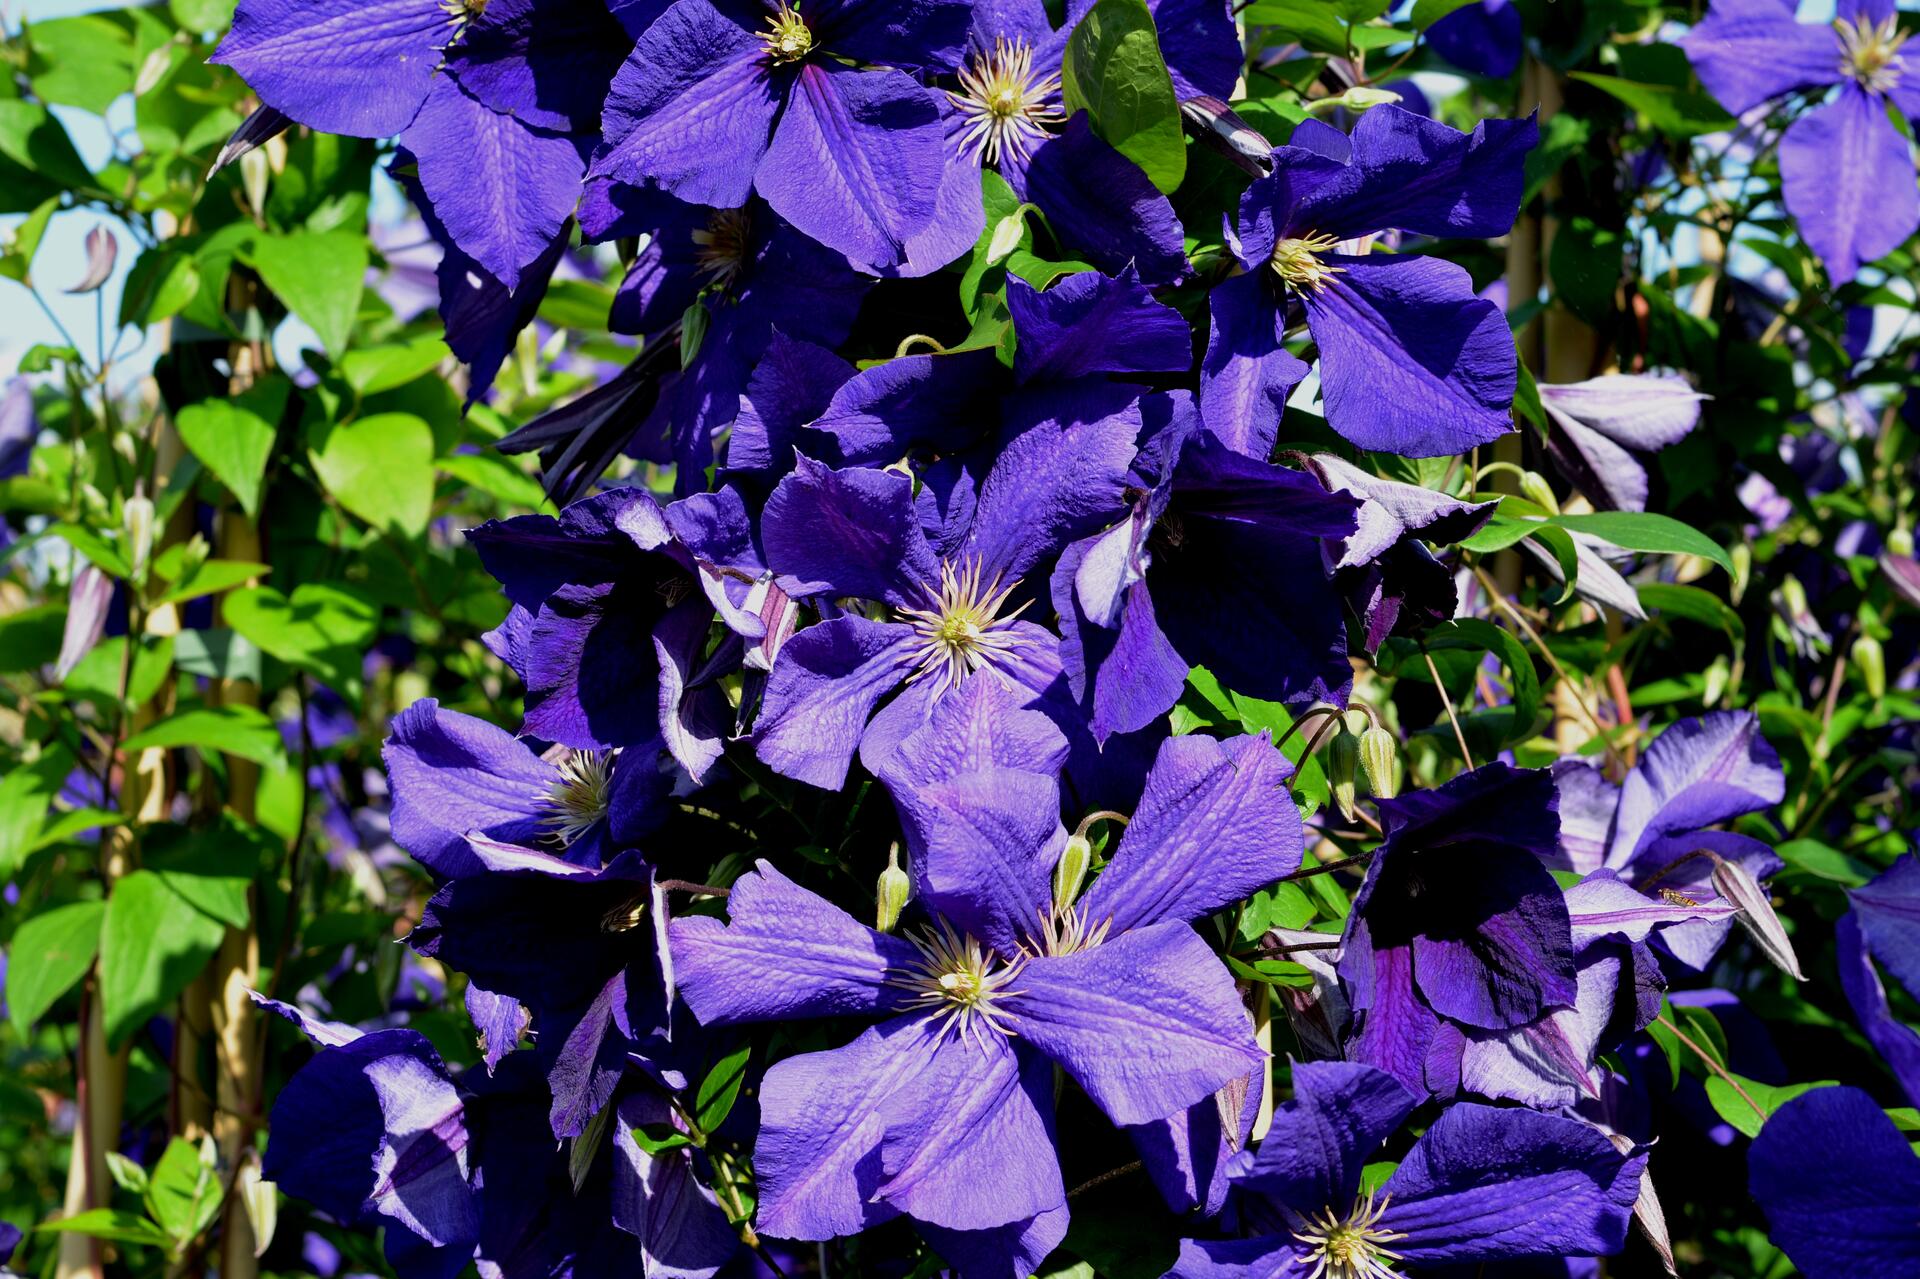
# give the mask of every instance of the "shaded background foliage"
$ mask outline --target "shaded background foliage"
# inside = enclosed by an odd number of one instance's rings
[[[215,1270],[287,1272],[381,1271],[378,1245],[257,1184],[266,1111],[308,1051],[290,1028],[255,1014],[247,989],[317,1007],[335,1021],[413,1026],[454,1066],[479,1059],[457,976],[399,946],[434,885],[391,841],[380,746],[393,716],[419,699],[515,726],[522,690],[481,639],[508,607],[461,531],[497,516],[551,509],[531,462],[490,445],[629,363],[637,344],[606,328],[623,262],[618,247],[573,245],[490,388],[468,386],[433,310],[436,251],[389,174],[390,146],[296,129],[214,172],[215,157],[256,104],[237,75],[206,62],[232,12],[221,0],[173,2],[9,25],[0,84],[0,299],[17,334],[0,424],[0,880],[6,883],[7,1020],[0,1033],[0,1218],[23,1228],[93,1209],[89,1230],[32,1234],[11,1265],[24,1274]],[[1723,1085],[1731,1069],[1774,1105],[1779,1087],[1839,1079],[1868,1089],[1909,1133],[1920,1129],[1839,994],[1832,939],[1847,898],[1912,845],[1920,631],[1912,557],[1916,327],[1911,242],[1835,288],[1782,207],[1774,127],[1806,108],[1792,99],[1734,118],[1701,88],[1675,38],[1704,6],[1619,0],[1512,0],[1525,34],[1508,64],[1474,67],[1439,35],[1445,0],[1257,0],[1241,10],[1252,64],[1239,114],[1276,142],[1307,117],[1342,118],[1384,85],[1456,125],[1540,112],[1522,217],[1510,238],[1431,244],[1505,307],[1523,359],[1518,432],[1486,451],[1469,486],[1456,459],[1376,459],[1408,482],[1509,495],[1467,557],[1533,621],[1520,629],[1469,580],[1468,614],[1427,646],[1390,639],[1356,686],[1400,739],[1407,788],[1444,781],[1468,748],[1536,767],[1577,751],[1624,770],[1657,728],[1713,709],[1750,708],[1783,761],[1784,801],[1738,822],[1787,863],[1769,888],[1810,981],[1797,984],[1738,942],[1701,981],[1738,1003],[1673,996],[1671,1012],[1701,1048],[1655,1039],[1673,1063],[1655,1167],[1684,1274],[1789,1275],[1747,1193],[1746,1146],[1755,1122]],[[1552,571],[1574,548],[1514,522],[1597,502],[1539,388],[1608,373],[1671,369],[1704,395],[1699,428],[1647,459],[1649,509],[1687,525],[1611,525],[1631,550],[1639,619],[1563,591]],[[870,777],[826,793],[768,774],[739,752],[726,807],[683,803],[656,839],[667,875],[724,887],[770,849],[796,878],[856,905],[869,901],[895,827]],[[1004,334],[1006,274],[1045,284],[1072,253],[989,181],[987,233],[954,270],[876,288],[859,312],[846,349],[882,360],[910,333],[950,345]],[[1057,1274],[1159,1275],[1181,1230],[1141,1178],[1100,1180],[1133,1152],[1070,1095],[1060,1123],[1094,1135],[1065,1152],[1076,1220]],[[1244,181],[1220,154],[1189,144],[1175,201],[1196,263],[1225,260],[1219,225]],[[1357,880],[1329,873],[1257,897],[1237,931],[1249,944],[1272,926],[1339,933]],[[1176,729],[1287,733],[1294,717],[1193,672]],[[865,1274],[914,1247],[898,1223],[789,1265]],[[1294,403],[1280,429],[1286,449],[1338,444],[1311,404]],[[1307,970],[1244,947],[1245,982],[1298,990]],[[1371,835],[1322,815],[1315,830],[1325,856],[1366,851]],[[50,226],[99,228],[83,262],[44,251]],[[1333,802],[1323,759],[1304,764],[1295,795],[1310,813]],[[670,467],[621,459],[628,482],[671,493]],[[1656,1274],[1661,1263],[1638,1236],[1610,1273]],[[801,1027],[781,1050],[825,1046],[824,1032]],[[1168,299],[1198,317],[1205,291],[1187,286]],[[48,301],[76,285],[94,315]]]

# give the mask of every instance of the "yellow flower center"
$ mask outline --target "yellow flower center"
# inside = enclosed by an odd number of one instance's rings
[[[1332,235],[1310,234],[1300,237],[1277,239],[1270,256],[1270,267],[1289,286],[1307,292],[1318,292],[1337,274],[1344,272],[1344,268],[1326,263],[1319,255],[1333,249],[1339,241]]]
[[[814,42],[812,33],[797,8],[788,0],[783,0],[778,10],[767,18],[767,30],[759,34],[772,61],[782,64],[796,62],[811,52]]]
[[[1909,33],[1899,30],[1896,17],[1890,15],[1877,23],[1863,13],[1850,20],[1837,18],[1834,23],[1842,53],[1840,70],[1869,91],[1883,93],[1892,89],[1901,78],[1905,67],[1896,59]]]
[[[1005,989],[1016,976],[1023,960],[1008,966],[973,937],[958,933],[944,920],[918,937],[908,937],[920,956],[909,969],[893,971],[887,979],[889,984],[915,992],[914,1002],[941,1023],[941,1039],[952,1033],[979,1035],[991,1030],[1004,1036],[1014,1033],[1004,1022],[1005,1011],[997,1005],[1024,992]]]
[[[999,577],[984,583],[981,563],[976,559],[956,565],[944,562],[940,586],[924,585],[928,607],[899,609],[922,642],[914,657],[918,667],[909,682],[934,673],[944,677],[944,691],[958,686],[970,674],[1025,644],[1025,638],[1012,625],[1026,607],[1025,603],[1004,617],[999,614],[1018,581],[1001,586]]]
[[[557,765],[559,776],[540,796],[547,811],[540,820],[550,840],[564,850],[607,814],[612,784],[613,753],[597,751],[572,751]]]
[[[1401,1257],[1383,1245],[1407,1237],[1402,1233],[1379,1229],[1378,1222],[1387,1209],[1388,1199],[1381,1199],[1376,1206],[1371,1190],[1357,1200],[1352,1211],[1344,1218],[1336,1217],[1330,1208],[1309,1219],[1305,1229],[1294,1233],[1294,1238],[1307,1246],[1317,1265],[1305,1279],[1400,1279],[1392,1264]]]
[[[1023,160],[1036,144],[1049,136],[1046,126],[1066,120],[1066,111],[1057,99],[1061,86],[1058,74],[1036,74],[1033,48],[1023,39],[1009,40],[1000,36],[991,50],[977,53],[959,73],[962,91],[947,94],[966,122],[961,137],[963,146],[986,163],[998,163],[1005,154]]]

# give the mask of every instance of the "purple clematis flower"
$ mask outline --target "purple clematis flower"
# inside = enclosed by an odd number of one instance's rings
[[[1558,834],[1553,775],[1544,770],[1521,770],[1499,762],[1463,774],[1436,789],[1378,802],[1386,838],[1376,852],[1348,917],[1337,967],[1358,1027],[1346,1046],[1349,1059],[1383,1069],[1417,1093],[1448,1092],[1458,1075],[1465,1034],[1474,1031],[1509,1031],[1536,1022],[1552,1009],[1575,1006],[1579,990],[1570,917],[1564,895],[1545,866]]]
[[[1766,1122],[1748,1153],[1749,1187],[1767,1217],[1770,1236],[1809,1279],[1891,1279],[1920,1272],[1920,1225],[1911,1206],[1920,1199],[1920,1163],[1903,1133],[1867,1094],[1853,1087],[1818,1087],[1783,1104]]]
[[[1554,865],[1588,875],[1604,867],[1626,886],[1672,905],[1729,907],[1723,912],[1708,912],[1661,927],[1656,938],[1660,948],[1694,971],[1705,969],[1735,921],[1732,906],[1714,882],[1716,865],[1729,861],[1756,882],[1784,866],[1770,848],[1751,837],[1708,827],[1773,806],[1784,796],[1784,778],[1777,755],[1761,734],[1758,719],[1749,712],[1728,711],[1675,723],[1649,746],[1622,786],[1614,788],[1589,761],[1563,760],[1552,769],[1559,798],[1560,838]]]
[[[1449,63],[1472,74],[1494,79],[1503,79],[1512,75],[1518,66],[1524,47],[1523,19],[1515,0],[1479,0],[1459,7],[1427,29],[1426,38],[1433,50]]]
[[[1550,424],[1548,448],[1559,470],[1600,509],[1643,511],[1647,506],[1648,476],[1636,453],[1652,453],[1678,442],[1692,431],[1699,421],[1702,395],[1678,374],[1613,374],[1575,384],[1538,386],[1538,392]]]
[[[691,203],[738,209],[754,191],[800,231],[864,266],[891,266],[903,260],[908,240],[933,219],[942,178],[943,150],[939,103],[908,71],[939,72],[955,66],[966,36],[967,0],[918,0],[885,5],[870,0],[784,0],[763,6],[746,0],[678,0],[647,29],[614,79],[606,110],[606,139],[594,158],[593,173],[637,186],[659,187]]]
[[[856,748],[872,767],[902,738],[925,722],[942,698],[973,677],[1005,680],[1038,698],[1061,679],[1058,639],[1020,616],[1015,594],[1066,544],[1107,523],[1120,508],[1142,416],[1135,388],[1074,383],[1032,390],[1007,406],[999,446],[943,461],[929,470],[918,498],[913,481],[897,472],[828,467],[803,456],[768,499],[760,527],[767,560],[792,598],[865,599],[889,605],[895,620],[877,621],[848,612],[803,629],[785,643],[771,675],[753,739],[760,758],[785,775],[830,789],[841,784]],[[877,705],[904,683],[905,689],[867,726]]]
[[[468,534],[489,572],[499,579],[514,608],[488,641],[527,685],[524,733],[582,751],[639,745],[662,736],[676,759],[699,781],[718,758],[722,694],[714,680],[738,658],[737,647],[724,646],[710,657],[703,656],[714,606],[700,590],[692,554],[674,535],[668,514],[640,489],[614,489],[570,505],[558,517],[526,516],[486,523]]]
[[[1911,995],[1920,990],[1920,859],[1909,853],[1869,884],[1848,893],[1853,909],[1837,923],[1836,940],[1842,988],[1866,1036],[1885,1060],[1911,1101],[1920,1104],[1920,1034],[1895,1016],[1876,964],[1885,966]]]
[[[1272,174],[1255,181],[1243,195],[1232,248],[1246,272],[1215,287],[1211,296],[1213,329],[1202,365],[1201,407],[1208,426],[1238,450],[1264,460],[1273,447],[1284,402],[1308,368],[1280,345],[1293,307],[1301,308],[1320,355],[1322,393],[1329,427],[1362,448],[1418,457],[1462,453],[1511,430],[1510,409],[1517,376],[1517,357],[1504,316],[1494,304],[1477,297],[1464,269],[1434,257],[1352,251],[1389,228],[1429,236],[1493,236],[1508,232],[1518,211],[1526,153],[1538,138],[1533,120],[1484,120],[1468,135],[1390,105],[1368,110],[1349,137],[1317,120],[1299,124],[1289,145],[1274,148]]]
[[[503,843],[545,847],[576,864],[597,869],[661,824],[673,778],[658,767],[659,745],[647,744],[616,752],[557,747],[543,753],[484,720],[441,708],[433,699],[421,699],[395,718],[383,749],[392,797],[392,836],[397,843],[438,876],[460,877],[483,869],[465,840],[474,832]]]
[[[975,176],[985,166],[995,167],[1019,199],[1039,207],[1063,242],[1110,275],[1131,265],[1150,286],[1176,283],[1188,274],[1181,226],[1170,202],[1136,165],[1096,135],[1084,115],[1069,119],[1061,98],[1062,61],[1068,38],[1095,0],[1071,0],[1057,30],[1041,0],[975,0],[968,58],[949,94],[948,141],[957,158],[948,173],[966,185],[965,223],[950,229],[955,238],[971,228],[970,246],[983,225]],[[1226,0],[1151,0],[1149,6],[1177,97],[1231,97],[1244,57]]]
[[[1292,704],[1344,699],[1351,682],[1343,617],[1323,562],[1321,542],[1354,532],[1356,501],[1325,490],[1307,474],[1237,454],[1200,426],[1191,396],[1177,391],[1145,400],[1148,425],[1132,470],[1128,519],[1067,549],[1052,577],[1053,602],[1066,630],[1061,655],[1074,695],[1086,709],[1095,739],[1141,729],[1162,717],[1181,696],[1190,666],[1204,665],[1227,686],[1249,695]]]
[[[1840,86],[1838,97],[1792,121],[1780,141],[1779,155],[1785,202],[1836,286],[1853,280],[1860,266],[1895,250],[1920,224],[1920,187],[1888,176],[1912,173],[1911,143],[1888,117],[1889,102],[1911,121],[1920,117],[1920,58],[1904,46],[1894,0],[1840,0],[1831,27],[1797,23],[1792,5],[1776,0],[1713,0],[1706,17],[1681,42],[1704,86],[1736,116],[1792,92]]]
[[[1423,1133],[1383,1186],[1361,1193],[1363,1166],[1412,1111],[1420,1098],[1387,1074],[1360,1064],[1299,1061],[1292,1067],[1296,1098],[1276,1109],[1271,1129],[1257,1153],[1243,1159],[1234,1176],[1254,1238],[1226,1241],[1186,1240],[1168,1279],[1276,1279],[1284,1275],[1326,1274],[1381,1279],[1401,1261],[1422,1267],[1615,1252],[1623,1245],[1646,1159],[1645,1153],[1622,1154],[1602,1132],[1575,1120],[1466,1102],[1450,1107]]]
[[[1058,1063],[1118,1125],[1150,1125],[1184,1114],[1257,1071],[1263,1058],[1230,975],[1188,923],[1283,875],[1299,861],[1298,817],[1279,788],[1286,767],[1264,738],[1169,741],[1116,853],[1081,901],[1048,885],[1068,836],[1060,824],[1057,775],[1066,740],[1044,715],[1019,709],[1004,686],[972,679],[901,746],[887,777],[917,853],[912,859],[927,922],[912,940],[872,931],[762,862],[729,896],[730,925],[699,917],[676,920],[671,937],[681,990],[703,1023],[714,1025],[800,1017],[859,1016],[882,1019],[846,1047],[776,1062],[764,1079],[755,1166],[759,1181],[758,1228],[770,1235],[813,1239],[853,1233],[903,1213],[918,1221],[930,1243],[967,1279],[1028,1274],[1064,1232],[1068,1212],[1054,1145],[1052,1063]]]

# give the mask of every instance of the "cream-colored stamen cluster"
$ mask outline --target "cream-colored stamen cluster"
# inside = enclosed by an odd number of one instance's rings
[[[730,286],[745,266],[750,244],[751,218],[746,208],[712,210],[706,227],[692,232],[691,237],[696,246],[696,262],[699,270],[709,276],[714,287],[724,290]]]
[[[787,0],[783,0],[778,9],[766,19],[768,29],[760,34],[770,60],[782,64],[796,62],[805,57],[813,49],[813,35],[797,8]]]
[[[598,751],[572,751],[557,763],[559,775],[549,787],[540,793],[540,798],[547,811],[540,820],[548,838],[564,850],[607,814],[610,800],[614,753]]]
[[[1898,84],[1905,69],[1898,56],[1909,33],[1899,30],[1896,16],[1890,15],[1877,23],[1864,13],[1850,20],[1842,18],[1833,21],[1841,49],[1840,71],[1870,92],[1886,93]]]
[[[1352,1211],[1344,1218],[1337,1218],[1330,1208],[1307,1220],[1307,1229],[1294,1233],[1294,1238],[1308,1247],[1316,1265],[1304,1279],[1400,1279],[1391,1266],[1401,1257],[1384,1245],[1407,1237],[1402,1233],[1379,1229],[1378,1224],[1389,1203],[1385,1197],[1376,1204],[1371,1190],[1358,1199]]]
[[[1046,125],[1061,123],[1068,117],[1057,97],[1062,86],[1058,73],[1036,73],[1033,48],[1025,39],[996,38],[993,49],[977,53],[959,73],[962,91],[947,94],[967,122],[961,136],[963,146],[986,163],[997,164],[1005,154],[1024,160],[1035,145],[1050,136]]]
[[[976,1038],[989,1031],[1008,1037],[1015,1033],[1004,1021],[1006,1014],[997,1004],[1024,992],[1006,989],[1019,973],[1020,964],[1002,964],[993,952],[971,936],[960,934],[944,920],[920,935],[908,937],[920,956],[909,970],[897,970],[888,977],[889,984],[915,992],[914,1002],[940,1023],[940,1040],[953,1033]]]
[[[1056,957],[1071,955],[1100,945],[1108,935],[1112,923],[1111,916],[1096,923],[1092,922],[1085,903],[1057,910],[1050,906],[1042,907],[1040,913],[1041,926],[1039,937],[1032,942],[1034,949],[1029,953],[1036,957],[1042,955]]]
[[[1318,292],[1336,275],[1344,272],[1344,268],[1326,263],[1319,255],[1334,248],[1340,242],[1333,235],[1311,234],[1306,236],[1283,238],[1276,241],[1270,256],[1270,267],[1288,285],[1306,292]]]
[[[1019,581],[1002,586],[1000,576],[983,583],[984,571],[977,557],[956,567],[951,561],[943,564],[939,588],[923,585],[929,607],[898,609],[923,643],[912,656],[918,667],[909,683],[933,673],[944,678],[943,692],[958,686],[969,674],[1025,644],[1026,639],[1011,626],[1026,607],[1025,603],[1004,617],[999,614]]]

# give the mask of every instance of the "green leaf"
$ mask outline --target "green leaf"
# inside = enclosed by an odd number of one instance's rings
[[[540,508],[547,506],[546,495],[539,481],[521,470],[495,450],[489,449],[484,452],[452,455],[435,459],[435,467],[459,480],[463,485],[495,497],[515,507]]]
[[[434,446],[431,426],[419,417],[402,413],[381,413],[344,424],[317,423],[309,429],[307,441],[313,463],[327,489],[346,509],[375,526],[410,539],[423,533],[431,515],[434,480]]]
[[[198,1234],[209,1224],[221,1201],[221,1187],[213,1167],[203,1160],[198,1145],[176,1135],[168,1143],[150,1176],[144,1202],[154,1221],[178,1243],[183,1244]]]
[[[1576,216],[1563,223],[1555,235],[1549,256],[1549,270],[1557,297],[1577,316],[1593,324],[1604,324],[1613,313],[1615,293],[1621,281],[1624,266],[1625,232],[1600,226],[1589,218]]]
[[[1775,851],[1788,866],[1814,876],[1850,887],[1860,887],[1875,877],[1872,868],[1855,858],[1816,839],[1802,838],[1775,845]]]
[[[62,523],[52,527],[50,531],[76,549],[97,567],[112,576],[124,579],[131,575],[131,566],[118,548],[93,528],[70,523]]]
[[[1681,138],[1730,129],[1736,121],[1711,98],[1702,93],[1670,86],[1638,83],[1617,77],[1590,72],[1570,72],[1568,78],[1584,82],[1602,90],[1633,109],[1640,116],[1642,125],[1664,134]]]
[[[43,104],[18,98],[0,99],[0,153],[26,170],[66,188],[86,188],[92,186],[94,179],[61,123]]]
[[[1720,545],[1688,525],[1664,515],[1636,512],[1604,512],[1591,514],[1548,516],[1546,522],[1572,531],[1586,533],[1625,549],[1653,553],[1689,554],[1703,557],[1732,573],[1731,557]]]
[[[284,850],[258,827],[241,824],[225,813],[215,825],[194,829],[162,824],[148,828],[143,841],[146,858],[145,868],[159,876],[169,888],[202,912],[235,928],[246,928],[251,918],[249,889],[264,859],[276,857]]]
[[[255,562],[214,559],[200,562],[182,579],[172,584],[157,602],[162,604],[181,602],[231,589],[270,572],[269,566]]]
[[[1452,649],[1484,650],[1498,656],[1510,673],[1511,704],[1507,707],[1479,713],[1469,718],[1469,722],[1491,724],[1501,745],[1510,744],[1531,737],[1541,698],[1539,683],[1531,658],[1517,637],[1483,619],[1461,618],[1433,631],[1428,638],[1428,648],[1437,651]]]
[[[1274,928],[1299,929],[1312,922],[1317,914],[1316,906],[1299,884],[1282,882],[1257,892],[1247,900],[1240,918],[1239,930],[1242,941],[1251,944],[1258,942],[1265,933]]]
[[[1740,615],[1718,596],[1701,588],[1684,584],[1650,583],[1636,587],[1641,603],[1667,616],[1683,618],[1722,630],[1736,643],[1744,639],[1745,627]]]
[[[202,751],[228,754],[273,767],[283,762],[283,743],[275,723],[262,712],[246,705],[194,708],[179,712],[128,739],[124,749],[130,754],[153,748],[193,747]]]
[[[10,878],[38,845],[38,837],[53,801],[74,765],[74,756],[63,747],[44,751],[33,763],[14,765],[0,781],[0,877]]]
[[[60,197],[52,197],[40,204],[16,229],[6,253],[0,256],[0,275],[32,287],[31,267],[53,214],[59,208]]]
[[[651,1132],[641,1126],[629,1129],[636,1145],[645,1153],[655,1156],[692,1145],[689,1137],[685,1134],[662,1125]]]
[[[708,1072],[696,1091],[694,1113],[695,1123],[703,1133],[712,1133],[727,1119],[737,1099],[746,1075],[751,1045],[744,1043],[724,1057]]]
[[[1346,50],[1350,28],[1339,21],[1336,11],[1323,0],[1260,0],[1246,8],[1245,17],[1249,26],[1271,27],[1280,32],[1295,36],[1307,49],[1320,53],[1343,54]]]
[[[1163,194],[1173,194],[1186,171],[1185,142],[1177,98],[1161,53],[1153,18],[1144,0],[1098,0],[1069,37],[1062,69],[1062,92],[1067,111],[1087,110],[1094,132],[1140,167]]]
[[[192,301],[200,287],[198,270],[191,255],[169,248],[153,248],[142,252],[129,273],[121,298],[119,316],[122,325],[147,326],[176,315]]]
[[[35,95],[43,102],[76,107],[103,116],[116,99],[134,88],[135,50],[128,28],[107,14],[86,15],[29,23],[26,34],[30,55],[27,68]]]
[[[218,33],[224,31],[232,20],[237,0],[169,0],[169,8],[182,29],[196,33]]]
[[[107,903],[100,948],[100,980],[102,1008],[109,1043],[117,1049],[139,1026],[178,996],[213,956],[225,932],[225,926],[187,902],[152,871],[136,870],[115,882]]]
[[[344,353],[358,309],[370,256],[366,239],[357,232],[337,230],[321,232],[301,231],[255,239],[249,259],[269,288],[320,337],[326,352],[337,359]]]
[[[42,1223],[35,1228],[37,1232],[79,1234],[96,1238],[166,1248],[171,1241],[162,1229],[143,1217],[117,1209],[100,1208],[90,1210],[68,1217]]]
[[[285,381],[278,379],[265,383],[259,390],[234,400],[208,399],[184,407],[177,416],[177,425],[185,445],[231,491],[249,517],[257,517],[267,464],[271,456],[288,393]]]
[[[360,592],[338,585],[311,582],[297,587],[290,597],[264,585],[235,592],[224,600],[224,618],[232,629],[262,651],[318,677],[346,695],[356,696],[364,652],[377,633],[379,607]]]
[[[31,915],[18,928],[9,947],[10,960],[6,978],[6,998],[9,1022],[21,1036],[86,973],[98,950],[106,904],[101,901],[79,901]]]
[[[1775,1086],[1761,1083],[1736,1074],[1733,1078],[1747,1095],[1743,1098],[1732,1083],[1718,1074],[1710,1074],[1704,1082],[1709,1100],[1720,1117],[1748,1138],[1757,1137],[1766,1120],[1785,1103],[1809,1091],[1839,1085],[1833,1080]]]
[[[32,849],[38,851],[69,839],[83,832],[124,824],[125,816],[117,812],[89,807],[67,810],[55,810],[35,838]]]
[[[403,345],[386,345],[349,351],[339,362],[339,373],[363,396],[371,396],[403,386],[435,369],[452,355],[445,342],[439,336],[426,336]]]
[[[1417,0],[1411,12],[1411,24],[1416,31],[1424,31],[1439,21],[1476,0]]]
[[[63,603],[50,603],[0,617],[0,673],[31,671],[54,662],[61,648],[66,611]]]

